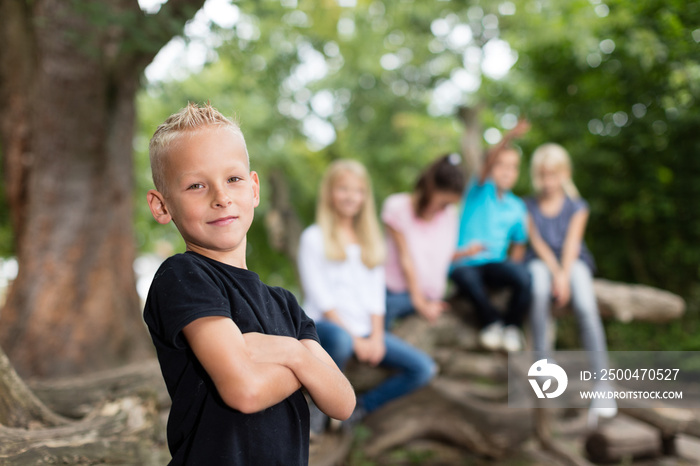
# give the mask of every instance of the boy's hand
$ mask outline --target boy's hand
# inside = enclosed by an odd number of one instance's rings
[[[291,337],[264,334],[256,332],[244,333],[243,336],[249,356],[254,362],[263,363],[273,363],[288,366],[290,357],[293,357],[296,351],[302,347],[297,340]]]
[[[530,130],[531,126],[528,120],[522,118],[518,120],[516,125],[510,132],[510,133],[514,139],[522,136]]]
[[[457,250],[454,255],[454,259],[460,259],[460,258],[473,256],[481,252],[486,250],[486,248],[482,243],[474,242],[476,243],[471,243],[468,247]]]

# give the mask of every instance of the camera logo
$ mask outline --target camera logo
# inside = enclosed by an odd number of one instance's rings
[[[532,364],[528,372],[529,381],[538,398],[555,398],[561,395],[565,390],[568,384],[568,378],[566,373],[559,365],[552,363],[548,363],[546,359],[541,359]],[[556,379],[557,383],[556,389],[552,392],[548,392],[552,384],[552,379]],[[547,377],[541,387],[536,379],[539,377]]]

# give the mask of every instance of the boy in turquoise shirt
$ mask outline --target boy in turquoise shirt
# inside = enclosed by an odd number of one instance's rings
[[[523,201],[510,191],[518,179],[520,156],[515,149],[508,147],[509,140],[527,131],[528,125],[523,121],[495,148],[487,156],[478,176],[473,177],[465,191],[460,220],[457,248],[451,268],[450,277],[455,283],[460,293],[473,301],[482,328],[479,335],[480,342],[486,349],[495,350],[517,351],[522,349],[522,324],[530,304],[530,277],[522,261],[527,240],[527,210]],[[505,315],[498,311],[489,300],[486,286],[496,288],[508,288],[511,292]]]

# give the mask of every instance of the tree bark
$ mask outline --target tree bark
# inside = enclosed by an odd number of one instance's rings
[[[0,5],[0,93],[0,139],[3,151],[3,168],[20,272],[8,292],[6,304],[0,315],[0,342],[20,375],[49,376],[81,373],[109,367],[138,358],[152,350],[141,318],[132,265],[135,253],[132,225],[132,197],[133,187],[132,144],[135,116],[135,98],[143,68],[173,34],[202,4],[203,0],[170,0],[156,17],[144,15],[134,0],[86,2],[4,0]]]
[[[511,453],[532,436],[532,411],[526,408],[513,408],[504,403],[492,403],[472,397],[461,382],[441,378],[437,378],[428,386],[390,403],[368,416],[365,422],[373,434],[362,448],[368,457],[375,457],[387,451],[420,439],[437,439],[460,447],[485,457],[499,459]]]
[[[600,463],[618,463],[635,459],[661,457],[664,453],[664,447],[660,431],[644,423],[623,416],[619,416],[592,433],[586,438],[585,445],[586,450],[591,460]]]

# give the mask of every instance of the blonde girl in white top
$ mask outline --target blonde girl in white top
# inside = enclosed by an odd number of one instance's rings
[[[305,297],[304,311],[315,321],[321,344],[342,370],[353,355],[360,361],[372,365],[388,366],[398,372],[378,386],[359,396],[356,411],[351,418],[351,423],[359,421],[363,416],[391,400],[408,393],[428,383],[435,373],[435,364],[429,356],[384,330],[385,298],[384,260],[385,256],[384,243],[375,209],[370,179],[364,166],[357,161],[342,159],[331,163],[321,182],[316,214],[316,222],[302,233],[298,258],[300,275]],[[312,418],[312,432],[323,430]]]

